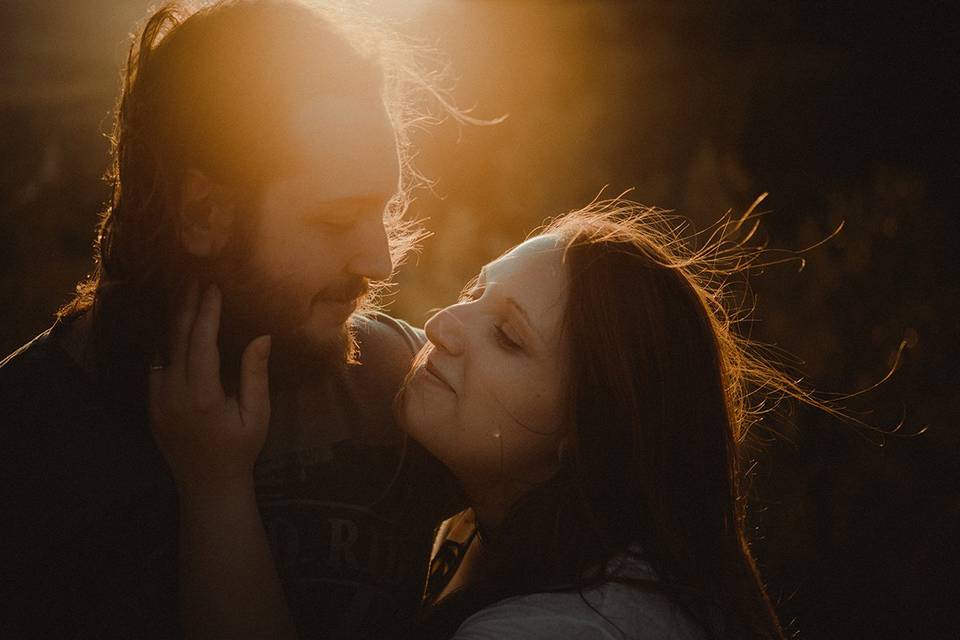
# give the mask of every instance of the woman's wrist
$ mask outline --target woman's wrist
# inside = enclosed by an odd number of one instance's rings
[[[255,497],[255,490],[252,471],[248,474],[241,474],[218,477],[208,477],[177,481],[178,490],[182,502],[204,507],[221,503],[233,503],[240,499]]]

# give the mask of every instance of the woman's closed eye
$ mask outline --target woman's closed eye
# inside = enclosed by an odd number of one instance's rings
[[[503,348],[508,351],[518,351],[522,350],[522,345],[517,341],[512,338],[504,328],[502,324],[498,325],[494,324],[494,333],[497,343]]]
[[[493,336],[497,344],[506,351],[521,351],[523,348],[521,341],[514,337],[511,332],[507,330],[505,323],[492,325],[493,332]],[[477,301],[482,297],[485,291],[485,285],[475,285],[461,293],[459,300],[460,303],[468,303]]]

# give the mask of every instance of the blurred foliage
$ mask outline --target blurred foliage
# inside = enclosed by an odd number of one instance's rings
[[[906,346],[897,372],[878,388],[845,404],[869,425],[912,433],[926,425],[922,437],[888,436],[881,448],[872,432],[802,409],[771,416],[767,428],[777,434],[756,451],[751,520],[759,533],[755,548],[785,623],[802,638],[955,637],[960,523],[960,438],[955,424],[958,414],[960,309],[954,223],[958,203],[957,51],[950,27],[958,22],[945,3],[916,8],[818,3],[741,1],[724,3],[487,1],[414,2],[400,27],[427,39],[448,55],[457,77],[456,100],[481,117],[510,116],[496,127],[459,126],[449,121],[420,133],[418,165],[436,184],[419,195],[413,210],[434,234],[418,257],[402,270],[391,312],[421,324],[432,308],[448,303],[482,264],[517,242],[547,217],[584,205],[604,188],[607,196],[632,187],[632,199],[681,212],[702,229],[727,210],[742,211],[760,192],[769,191],[761,238],[773,247],[797,250],[815,244],[844,222],[841,234],[805,256],[807,262],[772,267],[750,280],[757,310],[750,334],[797,356],[796,370],[822,392],[853,392],[870,387],[887,373],[902,340]],[[93,224],[108,192],[98,178],[107,164],[105,138],[127,32],[147,7],[145,0],[31,3],[24,0],[0,3],[0,138],[6,155],[0,172],[0,295],[8,302],[0,326],[0,347],[7,353],[49,324],[52,312],[89,268]]]

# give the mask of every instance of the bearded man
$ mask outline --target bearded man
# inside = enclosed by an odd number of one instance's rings
[[[375,637],[397,620],[414,614],[420,602],[435,525],[457,508],[445,470],[413,443],[406,443],[392,421],[391,400],[423,338],[420,331],[372,309],[371,298],[415,240],[415,230],[402,220],[409,187],[403,68],[375,33],[295,0],[223,0],[193,12],[168,4],[149,17],[131,46],[111,142],[111,201],[98,226],[94,270],[53,326],[0,364],[0,490],[6,515],[2,540],[3,591],[0,596],[4,637],[172,638],[182,635],[177,568],[177,490],[150,434],[145,397],[149,369],[162,367],[174,314],[188,290],[215,284],[223,298],[220,349],[226,391],[235,385],[243,347],[262,334],[270,334],[271,430],[257,466],[257,499],[290,609],[302,637]]]

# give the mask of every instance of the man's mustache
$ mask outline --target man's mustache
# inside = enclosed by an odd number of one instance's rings
[[[313,298],[311,302],[313,304],[325,302],[348,302],[366,296],[369,291],[370,287],[369,281],[364,278],[357,278],[327,286],[316,294]]]

